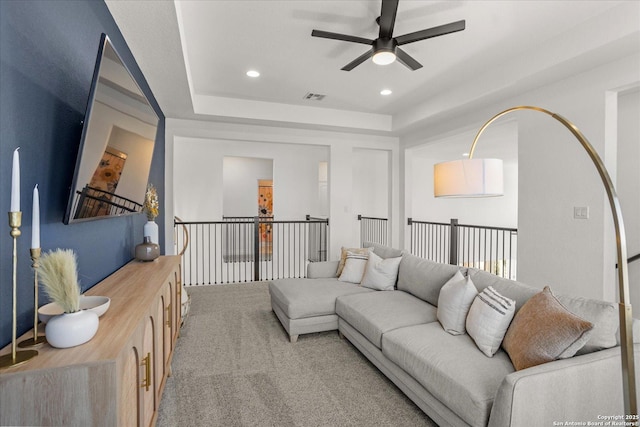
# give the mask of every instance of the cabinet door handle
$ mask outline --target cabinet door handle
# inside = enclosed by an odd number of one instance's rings
[[[166,307],[167,313],[167,317],[166,326],[170,328],[171,328],[172,321],[171,304],[170,302],[167,308]]]
[[[148,391],[150,386],[151,380],[151,356],[150,352],[148,352],[146,357],[144,357],[142,362],[141,365],[145,368],[143,381],[142,380],[141,388],[145,388],[145,391]]]

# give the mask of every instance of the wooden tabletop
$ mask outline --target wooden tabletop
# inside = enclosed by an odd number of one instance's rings
[[[57,349],[46,344],[36,349],[39,355],[21,365],[0,370],[0,375],[42,369],[58,368],[82,363],[86,364],[107,360],[115,360],[145,313],[135,307],[149,307],[165,282],[180,261],[180,256],[163,256],[151,262],[142,262],[133,260],[86,292],[86,295],[108,296],[111,300],[109,310],[100,317],[98,330],[95,336],[88,342],[79,346],[65,349]],[[16,340],[17,344],[25,339],[32,337],[32,329]],[[0,351],[0,355],[11,353],[11,343]]]

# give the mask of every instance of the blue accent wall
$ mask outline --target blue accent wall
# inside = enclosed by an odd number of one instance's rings
[[[12,242],[7,214],[10,208],[10,190],[13,149],[20,146],[22,234],[18,239],[17,302],[17,332],[19,336],[33,327],[34,298],[33,274],[30,260],[32,192],[35,184],[39,185],[41,213],[41,244],[43,251],[59,248],[72,249],[78,254],[78,270],[83,292],[133,259],[135,245],[142,242],[142,229],[147,217],[143,214],[64,225],[62,221],[71,184],[101,32],[107,34],[156,110],[160,120],[149,181],[158,188],[161,205],[164,198],[164,116],[104,1],[77,0],[25,1],[0,1],[0,348],[11,342],[12,316]],[[156,220],[162,226],[164,217],[162,213]],[[40,305],[46,302],[46,297],[40,293]],[[163,226],[159,242],[164,246]]]

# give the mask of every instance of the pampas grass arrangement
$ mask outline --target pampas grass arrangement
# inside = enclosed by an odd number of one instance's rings
[[[154,221],[159,213],[159,201],[157,191],[153,184],[148,184],[142,209],[146,214],[148,221]]]
[[[65,313],[71,313],[79,311],[80,287],[78,280],[76,254],[71,250],[58,249],[44,254],[40,259],[39,276],[39,280],[42,284],[45,291],[51,300],[59,305]]]

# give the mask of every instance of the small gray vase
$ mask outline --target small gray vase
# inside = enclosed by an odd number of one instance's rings
[[[135,247],[135,259],[142,261],[152,261],[160,256],[160,252],[159,245],[152,242],[150,236],[144,236],[144,242],[140,244]]]

